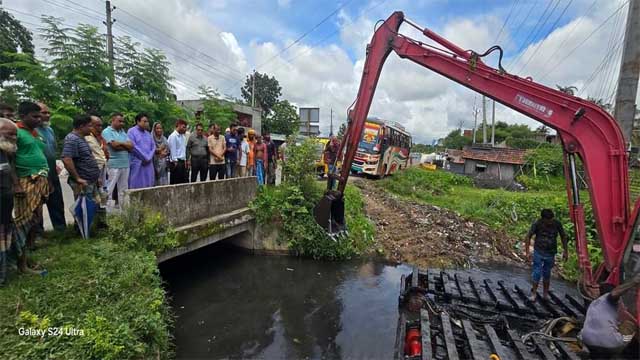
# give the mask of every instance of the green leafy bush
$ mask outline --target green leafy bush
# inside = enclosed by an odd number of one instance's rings
[[[525,166],[525,170],[534,176],[563,176],[563,160],[562,149],[560,145],[552,144],[548,144],[541,144],[536,148],[528,151],[525,157],[526,162]]]
[[[155,256],[148,251],[134,251],[105,239],[65,239],[65,241],[51,244],[34,252],[35,260],[50,271],[45,277],[23,276],[11,279],[7,286],[0,289],[0,359],[150,359],[171,358],[170,312],[157,268]],[[41,337],[20,336],[19,328],[32,328],[44,330],[62,328],[62,336],[48,335]]]
[[[438,195],[449,194],[454,191],[454,187],[459,185],[472,186],[473,182],[471,178],[444,171],[429,171],[416,167],[412,167],[392,177],[385,179],[381,182],[382,186],[393,192],[404,194],[414,194],[418,197],[426,195]]]
[[[155,212],[138,204],[131,204],[125,207],[120,213],[109,215],[107,218],[108,229],[107,230],[107,236],[117,243],[120,243],[131,249],[144,249],[158,254],[164,251],[174,248],[178,246],[178,238],[175,230],[159,212]]]
[[[312,203],[317,202],[321,196],[321,192],[316,185],[316,180],[315,163],[317,156],[317,142],[311,139],[306,139],[301,144],[288,146],[287,145],[286,152],[287,161],[284,165],[285,183],[299,188],[302,192],[306,200]]]
[[[365,252],[373,241],[374,227],[364,214],[364,203],[358,189],[348,185],[345,194],[345,205],[346,219],[349,230],[349,236],[333,239],[316,223],[312,213],[313,203],[306,199],[302,191],[296,186],[287,184],[276,187],[261,187],[257,197],[250,206],[255,212],[258,223],[262,226],[278,228],[279,234],[279,240],[287,243],[289,248],[301,255],[317,259],[325,259],[332,260],[347,259]]]

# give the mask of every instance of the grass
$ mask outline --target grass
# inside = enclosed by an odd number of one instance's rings
[[[469,178],[442,171],[430,171],[418,168],[412,168],[376,183],[380,188],[403,197],[453,210],[465,217],[485,223],[495,229],[502,230],[515,237],[523,239],[533,221],[538,220],[540,209],[551,208],[568,233],[569,239],[573,239],[573,225],[570,221],[566,193],[563,188],[556,186],[554,190],[543,190],[520,192],[512,192],[499,189],[481,189],[473,187]],[[592,214],[589,203],[585,202],[587,233],[592,261],[601,261],[601,254]],[[561,266],[562,273],[565,278],[573,280],[578,276],[577,258],[573,244],[569,244],[569,261]],[[523,253],[523,242],[518,242],[514,251]],[[549,184],[560,184],[560,179],[550,179]],[[582,199],[589,199],[585,193]]]
[[[131,250],[104,238],[87,240],[67,236],[48,240],[47,244],[33,253],[34,260],[49,270],[47,276],[13,276],[7,285],[0,290],[0,359],[121,359],[166,358],[171,354],[170,314],[153,252],[141,250]],[[20,328],[42,329],[47,333],[44,337],[22,336],[18,333]],[[49,331],[55,333],[57,328],[65,329],[60,336],[50,335]]]

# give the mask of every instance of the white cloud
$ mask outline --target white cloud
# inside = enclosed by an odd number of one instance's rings
[[[237,95],[245,73],[277,55],[269,64],[258,70],[276,76],[283,89],[283,97],[300,106],[321,106],[321,130],[328,135],[330,108],[334,110],[334,130],[346,117],[346,111],[356,96],[363,68],[366,46],[372,36],[377,18],[386,18],[392,9],[401,8],[409,18],[416,18],[410,10],[412,6],[424,8],[443,5],[432,2],[421,4],[405,0],[393,4],[385,3],[369,12],[362,10],[375,7],[379,2],[372,0],[357,11],[350,6],[340,11],[334,20],[339,28],[339,35],[313,47],[306,43],[311,36],[280,55],[281,50],[301,34],[274,14],[252,13],[237,2],[219,1],[203,3],[195,0],[166,0],[161,7],[154,1],[115,0],[115,5],[122,9],[114,11],[116,35],[131,30],[123,25],[128,25],[143,33],[136,36],[148,45],[163,48],[171,61],[178,98],[195,96],[195,86],[203,83]],[[461,124],[469,129],[473,124],[473,106],[480,107],[482,98],[466,88],[420,66],[391,54],[384,67],[372,105],[370,114],[402,123],[413,133],[415,141],[426,142],[444,135]],[[509,64],[507,71],[534,75],[534,79],[544,77],[544,84],[553,87],[557,84],[582,87],[604,57],[613,37],[624,24],[624,12],[618,22],[613,19],[581,46],[564,62],[557,64],[620,5],[621,1],[601,2],[588,14],[574,18],[537,42],[529,45],[515,64]],[[450,13],[431,16],[423,23],[462,48],[482,52],[492,45],[509,10],[505,8],[469,16]],[[45,13],[64,17],[71,23],[91,21],[87,16],[65,10],[38,0],[5,0],[5,6],[34,14]],[[619,59],[617,54],[585,90],[583,96],[609,96],[616,78]],[[538,123],[500,105],[496,107],[496,119],[509,122],[523,122],[533,127]],[[514,39],[509,25],[505,28],[499,42],[507,52],[506,58],[512,60],[522,38]],[[122,13],[123,8],[190,46],[179,44]],[[427,40],[421,33],[409,26],[402,26],[401,32],[420,40]],[[104,10],[101,2],[87,2],[86,6],[101,14]],[[584,0],[575,7],[579,13],[593,2]],[[497,57],[494,53],[484,61],[495,66]],[[279,0],[277,6],[284,7],[292,5],[289,0]],[[518,71],[535,51],[535,56],[522,71]],[[32,23],[39,20],[16,16]],[[267,4],[258,1],[256,9]],[[243,15],[242,21],[238,21],[238,13]]]

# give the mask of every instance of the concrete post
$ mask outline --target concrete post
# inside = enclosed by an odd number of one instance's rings
[[[640,0],[630,0],[625,35],[625,39],[617,90],[614,111],[614,116],[621,127],[626,141],[630,143],[636,107],[635,102],[637,95],[639,76],[640,78]]]

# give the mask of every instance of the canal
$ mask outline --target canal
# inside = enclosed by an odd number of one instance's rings
[[[368,260],[358,260],[343,262],[330,262],[279,256],[254,256],[223,244],[218,244],[161,264],[161,269],[176,317],[174,332],[177,358],[299,358],[322,359],[348,358],[387,359],[392,358],[398,317],[398,294],[401,275],[411,273],[411,267]],[[493,268],[489,270],[478,269],[465,271],[479,276],[497,278],[506,277],[527,287],[527,270],[510,268]],[[553,284],[569,291],[565,284]]]

